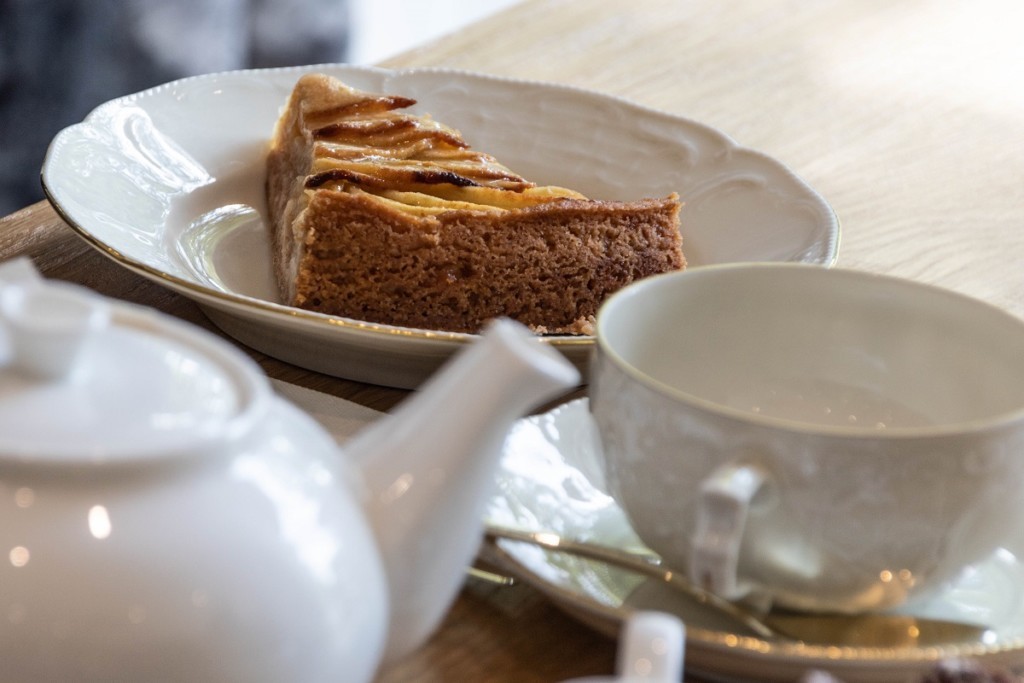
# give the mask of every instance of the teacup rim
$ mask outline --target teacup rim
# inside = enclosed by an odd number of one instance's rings
[[[932,438],[977,434],[1007,428],[1024,422],[1024,401],[1018,408],[979,418],[926,426],[892,427],[881,431],[855,426],[815,424],[798,420],[743,411],[674,387],[637,368],[609,345],[603,330],[607,322],[607,311],[625,300],[666,281],[686,278],[712,271],[796,271],[815,272],[814,277],[845,277],[887,283],[894,286],[912,288],[987,311],[987,315],[999,316],[1024,334],[1024,320],[1004,309],[986,301],[949,288],[903,277],[844,267],[830,267],[804,262],[744,262],[704,265],[656,275],[634,282],[606,299],[598,311],[595,328],[595,353],[602,353],[621,370],[641,385],[671,399],[704,411],[737,421],[776,430],[821,437],[836,438],[890,440]]]

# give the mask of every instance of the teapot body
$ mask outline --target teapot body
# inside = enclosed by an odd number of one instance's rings
[[[0,459],[0,601],[0,657],[9,680],[183,680],[196,681],[371,680],[384,647],[388,609],[384,570],[357,500],[347,491],[345,466],[332,440],[311,418],[282,400],[272,399],[257,427],[224,448],[163,459],[54,466]]]
[[[349,444],[349,460],[314,419],[274,395],[258,366],[240,350],[190,325],[62,283],[42,283],[28,270],[0,263],[0,553],[0,654],[5,680],[260,682],[370,681],[382,660],[398,658],[421,645],[444,616],[479,542],[483,505],[493,487],[493,474],[508,427],[530,406],[576,385],[579,372],[519,324],[499,320],[397,411]]]

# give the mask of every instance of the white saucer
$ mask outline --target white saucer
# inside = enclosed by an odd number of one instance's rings
[[[337,64],[293,68],[228,72],[180,80],[104,104],[81,122],[61,132],[52,142],[41,174],[47,195],[59,213],[88,242],[121,265],[197,301],[217,325],[244,344],[297,365],[349,379],[407,388],[416,386],[473,336],[388,326],[312,313],[279,304],[272,281],[264,209],[264,161],[268,140],[283,104],[301,73],[314,70],[332,74],[361,89],[406,95],[419,100],[415,111],[430,114],[460,130],[473,146],[490,152],[509,167],[536,182],[568,186],[594,198],[629,200],[678,192],[685,203],[681,213],[685,252],[691,266],[741,261],[797,261],[832,265],[839,247],[839,224],[825,200],[777,160],[741,146],[708,126],[601,94],[560,85],[517,81],[457,71],[431,69],[399,71]],[[541,338],[584,368],[593,345],[592,337],[553,336]]]
[[[691,608],[679,613],[687,625],[686,670],[712,679],[727,681],[795,681],[809,669],[824,669],[848,683],[893,681],[902,682],[933,667],[937,661],[951,657],[971,657],[993,666],[1024,667],[1024,565],[1018,558],[1024,555],[1019,548],[1003,548],[984,562],[972,567],[943,588],[902,607],[901,613],[984,624],[989,628],[975,641],[928,647],[843,647],[769,642],[730,631],[727,623],[713,613]],[[565,537],[652,555],[632,530],[622,510],[605,491],[599,441],[589,415],[587,398],[562,405],[550,412],[519,421],[508,437],[499,478],[499,492],[486,512],[489,525],[532,531],[551,531]],[[624,617],[633,609],[653,607],[645,598],[652,587],[643,578],[565,553],[553,552],[522,543],[498,541],[493,554],[507,572],[538,588],[568,612],[594,628],[615,636]]]

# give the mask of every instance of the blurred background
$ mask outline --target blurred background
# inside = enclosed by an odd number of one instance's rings
[[[316,0],[135,0],[0,0],[0,217],[43,198],[38,175],[48,143],[60,129],[82,120],[92,109],[106,101],[182,77],[225,70],[335,62],[374,64],[506,8],[520,0]]]

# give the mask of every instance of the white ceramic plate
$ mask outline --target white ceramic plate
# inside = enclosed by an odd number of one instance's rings
[[[51,145],[41,173],[46,194],[63,218],[87,241],[124,266],[195,300],[218,326],[244,344],[294,364],[341,377],[404,388],[414,388],[472,335],[398,328],[307,312],[279,304],[272,282],[264,221],[264,155],[275,121],[299,74],[315,70],[332,74],[360,89],[406,95],[419,100],[415,108],[459,129],[471,145],[487,151],[534,182],[569,186],[595,198],[627,200],[678,192],[685,202],[681,216],[685,252],[691,266],[738,261],[800,261],[832,265],[840,243],[837,219],[825,200],[776,160],[744,148],[709,127],[597,93],[556,85],[517,81],[448,70],[393,71],[344,65],[319,66],[221,73],[181,80],[104,104],[81,123],[60,132]],[[591,337],[543,337],[583,368],[593,342]]]
[[[729,630],[729,622],[691,602],[672,604],[647,581],[604,564],[518,542],[498,541],[493,556],[506,571],[540,589],[573,616],[610,635],[616,634],[623,618],[632,610],[657,608],[677,611],[687,625],[686,670],[717,681],[796,681],[809,669],[825,669],[846,682],[904,682],[933,667],[938,660],[950,657],[973,657],[990,666],[1024,667],[1024,566],[1019,559],[1024,547],[1004,548],[933,593],[902,607],[901,613],[987,625],[988,629],[976,640],[926,647],[843,647],[769,642]],[[550,412],[518,421],[507,439],[499,476],[499,493],[489,505],[487,524],[526,531],[552,531],[563,537],[655,556],[637,537],[624,514],[605,489],[598,436],[590,418],[587,398],[565,404]]]

